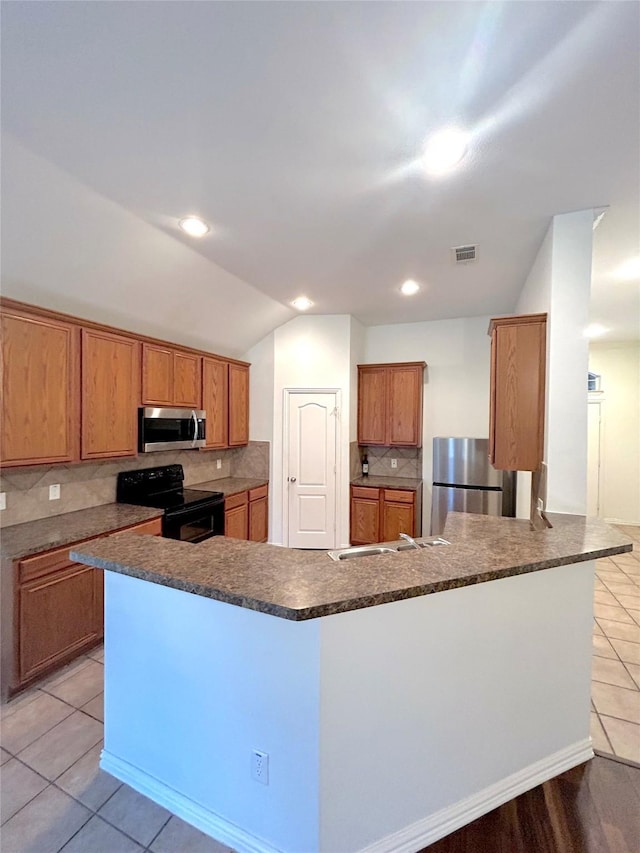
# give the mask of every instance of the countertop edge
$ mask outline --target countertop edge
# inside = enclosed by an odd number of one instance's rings
[[[557,567],[596,560],[634,550],[631,543],[596,549],[592,551],[516,565],[494,570],[487,570],[444,580],[361,596],[340,601],[330,602],[298,609],[230,592],[214,587],[167,576],[149,569],[145,569],[83,554],[81,550],[71,550],[70,559],[96,567],[175,589],[292,621],[305,621],[427,595]]]

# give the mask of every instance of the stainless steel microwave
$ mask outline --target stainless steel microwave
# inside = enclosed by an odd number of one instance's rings
[[[205,446],[206,432],[206,414],[204,410],[190,409],[145,407],[139,409],[139,452],[149,452],[197,448]]]

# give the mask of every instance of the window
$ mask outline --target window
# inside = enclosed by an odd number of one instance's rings
[[[601,388],[601,376],[595,373],[589,372],[588,375],[588,392],[600,392]]]

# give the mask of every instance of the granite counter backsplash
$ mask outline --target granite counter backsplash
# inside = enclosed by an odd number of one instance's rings
[[[452,543],[445,547],[363,557],[345,563],[332,561],[325,552],[303,551],[216,536],[196,545],[167,539],[119,534],[71,550],[73,560],[294,621],[311,619],[558,566],[600,558],[632,550],[630,540],[605,523],[580,516],[549,514],[554,528],[531,532],[529,521],[450,512],[443,536]]]
[[[160,509],[113,503],[2,528],[0,535],[0,557],[4,560],[12,560],[84,540],[121,529],[156,518],[161,518],[164,512]]]
[[[269,442],[250,442],[248,446],[235,448],[206,451],[188,450],[146,454],[118,459],[95,460],[76,463],[5,468],[0,471],[0,492],[6,492],[6,509],[0,512],[0,527],[7,527],[115,502],[117,473],[124,471],[180,463],[184,468],[185,486],[232,477],[269,479]],[[49,486],[53,484],[61,484],[60,500],[49,501]],[[222,467],[216,467],[219,460]]]

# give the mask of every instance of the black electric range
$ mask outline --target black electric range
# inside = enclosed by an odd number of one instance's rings
[[[120,472],[117,479],[117,502],[160,508],[164,510],[162,525],[163,536],[184,541],[199,542],[212,536],[224,534],[224,493],[195,490],[183,488],[184,474],[182,465],[175,464],[144,469]]]

